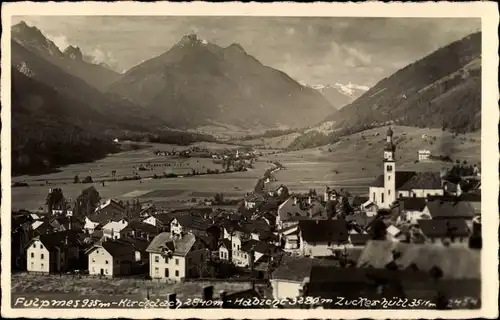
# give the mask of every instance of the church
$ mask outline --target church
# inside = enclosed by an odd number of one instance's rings
[[[403,171],[396,171],[395,153],[396,149],[393,140],[393,131],[389,127],[387,131],[386,141],[384,145],[384,157],[383,161],[384,173],[375,179],[369,188],[369,201],[376,205],[380,209],[388,209],[398,198],[409,197],[424,198],[430,195],[443,195],[444,193],[441,175],[439,172],[425,172]]]

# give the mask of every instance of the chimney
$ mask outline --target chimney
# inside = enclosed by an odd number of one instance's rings
[[[171,308],[175,308],[177,302],[176,295],[177,297],[176,293],[172,293],[168,295],[169,306],[170,305],[173,307]]]
[[[310,195],[308,198],[308,203],[310,206],[312,202],[312,198]]]
[[[213,298],[214,286],[212,285],[210,286],[205,286],[203,289],[203,298],[205,301],[212,300],[213,300]]]
[[[226,291],[221,290],[219,294],[220,299],[222,302],[222,306],[220,307],[225,308],[226,304],[227,297],[226,299],[227,294]]]

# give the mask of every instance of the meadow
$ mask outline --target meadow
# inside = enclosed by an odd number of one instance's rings
[[[367,194],[369,185],[379,175],[383,173],[382,161],[383,157],[383,148],[386,137],[387,127],[380,127],[345,137],[336,143],[327,146],[277,154],[269,157],[269,159],[278,161],[284,165],[286,169],[279,171],[275,174],[277,181],[272,183],[272,187],[284,184],[293,192],[303,192],[313,188],[322,193],[327,185],[337,189],[346,188],[353,194]],[[464,159],[469,164],[480,164],[481,154],[481,138],[479,132],[455,136],[451,133],[435,129],[427,129],[399,126],[394,126],[394,140],[396,147],[396,171],[431,171],[438,172],[442,169],[449,168],[455,164],[457,160],[463,163]],[[418,150],[429,150],[434,155],[449,155],[453,162],[434,161],[430,160],[414,163],[418,158]]]
[[[13,182],[25,182],[29,186],[12,188],[12,208],[16,210],[20,209],[37,210],[45,205],[45,200],[50,188],[62,188],[65,198],[76,199],[82,190],[93,185],[103,198],[114,198],[120,200],[130,200],[138,198],[143,202],[155,202],[169,200],[176,202],[188,200],[210,198],[219,192],[223,192],[226,196],[241,197],[247,192],[252,191],[258,178],[262,176],[265,170],[269,167],[268,163],[256,161],[254,168],[245,172],[227,173],[156,179],[151,178],[154,174],[173,173],[180,175],[187,174],[195,170],[200,173],[215,169],[222,170],[222,165],[213,163],[212,159],[202,158],[173,158],[154,155],[154,149],[170,150],[171,146],[165,145],[153,145],[147,148],[114,154],[95,162],[71,165],[66,167],[60,168],[59,172],[35,176],[20,176],[12,178]],[[112,170],[116,170],[116,179],[132,176],[136,173],[142,180],[116,181],[106,181],[103,186],[101,181],[112,179]],[[94,183],[72,183],[77,174],[80,179],[91,176]],[[150,163],[152,170],[141,171],[136,168]],[[225,145],[219,147],[225,149]]]
[[[165,205],[180,206],[189,201],[210,198],[221,191],[227,197],[242,197],[247,192],[252,192],[256,182],[270,166],[269,161],[279,161],[286,169],[275,172],[276,181],[266,185],[271,189],[283,183],[293,192],[303,192],[312,189],[322,192],[327,185],[336,189],[345,188],[355,195],[367,194],[370,183],[379,175],[383,173],[382,160],[387,126],[347,136],[336,143],[324,147],[266,155],[259,158],[252,171],[160,179],[145,178],[157,174],[168,173],[185,174],[194,170],[222,169],[221,164],[214,164],[211,159],[174,159],[153,154],[155,149],[168,150],[179,147],[164,145],[154,145],[148,148],[115,154],[94,163],[79,164],[61,168],[60,172],[39,176],[29,176],[15,177],[13,181],[27,182],[29,187],[12,188],[12,209],[28,209],[35,210],[44,206],[48,188],[62,188],[65,196],[74,199],[91,184],[73,184],[73,177],[78,174],[81,179],[90,174],[94,180],[110,179],[112,170],[116,170],[116,177],[131,176],[135,172],[145,179],[126,181],[106,182],[104,186],[99,182],[92,183],[103,198],[113,198],[126,201],[138,198],[143,202],[160,202]],[[457,161],[473,164],[480,164],[481,137],[479,132],[455,136],[454,134],[436,129],[425,129],[409,127],[393,126],[396,148],[396,170],[421,171],[439,171],[444,168],[449,168]],[[453,162],[434,161],[414,162],[418,159],[417,152],[422,149],[430,150],[433,155],[448,155]],[[137,171],[135,167],[148,162],[159,165],[150,171]],[[229,148],[228,145],[210,144],[210,148]],[[208,143],[199,146],[207,147]]]

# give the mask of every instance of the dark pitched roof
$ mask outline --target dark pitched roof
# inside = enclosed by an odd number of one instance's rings
[[[231,241],[228,239],[225,238],[219,241],[219,244],[220,242],[219,246],[222,245],[227,249],[231,249]]]
[[[437,200],[433,201],[427,201],[427,207],[433,219],[438,218],[467,218],[472,219],[475,215],[475,210],[468,202],[460,201],[442,201]]]
[[[396,189],[399,189],[408,181],[414,176],[416,175],[416,172],[410,171],[396,171],[396,181],[395,185]],[[379,176],[375,179],[375,181],[370,185],[373,187],[384,187],[384,176],[383,174]]]
[[[279,249],[279,248],[273,245],[266,242],[252,239],[243,243],[241,247],[241,251],[248,252],[250,252],[252,249],[256,252],[269,255],[275,254]]]
[[[375,218],[375,216],[368,216],[365,212],[361,211],[363,212],[358,212],[353,214],[346,217],[347,222],[355,222],[359,227],[364,228],[365,228],[370,225],[370,224]]]
[[[139,221],[130,221],[128,225],[122,230],[122,232],[126,232],[133,231],[143,232],[151,234],[157,234],[158,232],[157,228],[155,226]]]
[[[423,211],[425,208],[427,203],[425,198],[403,197],[405,198],[399,198],[399,204],[402,209],[402,210],[415,211]]]
[[[347,222],[343,220],[303,220],[299,222],[299,228],[301,232],[303,240],[307,242],[344,242],[348,241],[348,229]]]
[[[325,259],[317,259],[305,257],[283,255],[280,262],[278,266],[272,274],[272,279],[284,280],[298,282],[302,282],[305,277],[309,277],[311,269],[313,265],[318,265],[339,266],[338,261]]]
[[[425,189],[442,189],[441,181],[441,177],[439,172],[419,172],[414,175],[406,182],[400,187],[395,188],[402,190]]]
[[[464,247],[451,247],[439,246],[432,244],[409,244],[400,242],[388,241],[378,241],[370,240],[365,247],[357,263],[358,268],[368,267],[379,268],[385,268],[387,264],[394,260],[394,252],[398,252],[400,256],[396,261],[401,270],[408,268],[412,265],[423,271],[430,271],[433,267],[437,267],[441,269],[443,273],[443,278],[450,279],[481,279],[481,270],[480,266],[481,254],[479,250],[475,250]]]
[[[351,205],[354,207],[358,207],[360,206],[369,200],[369,197],[363,196],[356,196],[354,197],[353,197]]]
[[[176,213],[168,212],[163,212],[153,216],[163,224],[166,225],[166,224],[170,224],[173,219],[175,218],[177,214]]]
[[[114,257],[122,257],[131,256],[133,255],[135,251],[135,247],[129,242],[125,241],[107,240],[109,241],[104,241],[100,246],[106,250],[108,252]],[[99,247],[99,245],[98,245],[94,247]],[[93,250],[92,248],[89,252]]]
[[[34,240],[39,239],[42,243],[48,250],[52,250],[58,247],[79,246],[80,242],[79,232],[75,230],[66,230],[66,231],[51,233],[43,234],[33,239]]]
[[[203,218],[203,217],[196,214],[185,214],[177,216],[175,218],[180,225],[185,228],[190,229],[204,231],[210,227],[211,225],[210,221],[207,220]]]
[[[464,219],[458,219],[446,220],[442,219],[432,220],[425,220],[421,219],[423,220],[418,220],[418,224],[424,235],[428,237],[464,237],[470,234],[466,223]]]
[[[371,238],[369,234],[351,234],[349,235],[350,239],[350,242],[354,245],[365,245],[370,239]]]

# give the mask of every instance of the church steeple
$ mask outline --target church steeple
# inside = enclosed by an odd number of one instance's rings
[[[392,139],[393,137],[393,130],[389,127],[387,131],[386,141],[384,147],[384,192],[381,199],[380,208],[389,208],[390,206],[396,198],[396,189],[395,178],[396,174],[395,161],[395,146]]]
[[[384,161],[394,161],[395,157],[394,156],[395,151],[395,147],[393,143],[392,136],[393,138],[393,132],[391,128],[389,127],[387,131],[386,141],[384,147]]]

